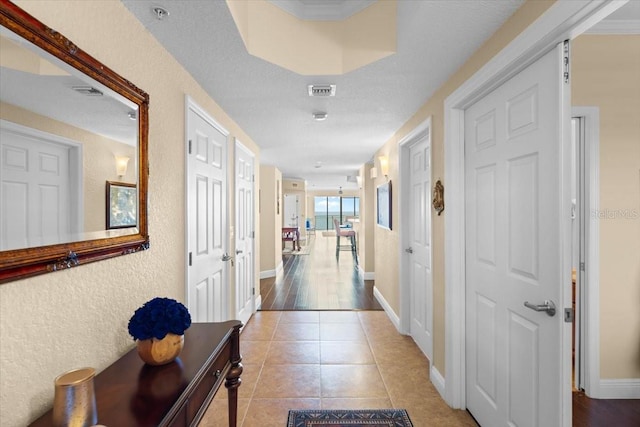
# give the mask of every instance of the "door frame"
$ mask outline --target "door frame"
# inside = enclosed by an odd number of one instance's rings
[[[572,106],[572,117],[584,119],[581,128],[584,141],[582,146],[583,152],[577,162],[578,170],[583,169],[583,173],[578,174],[578,188],[583,187],[583,191],[578,194],[586,199],[579,204],[576,210],[580,222],[579,243],[582,252],[582,258],[578,261],[586,263],[584,272],[578,266],[577,279],[583,292],[577,292],[576,311],[575,319],[579,348],[575,348],[582,367],[579,380],[583,383],[586,394],[593,398],[613,398],[602,393],[600,386],[600,335],[599,276],[600,272],[599,259],[599,220],[597,216],[590,213],[599,211],[599,107],[590,107]]]
[[[246,232],[251,234],[251,245],[253,257],[253,263],[252,270],[253,274],[251,278],[252,284],[252,292],[251,305],[252,303],[251,311],[252,315],[256,313],[257,307],[261,306],[261,296],[259,291],[256,296],[256,286],[258,282],[256,280],[256,255],[255,251],[256,231],[256,210],[255,195],[256,155],[246,146],[235,137],[234,152],[234,178],[235,200],[235,218],[234,220],[236,228],[235,232],[237,233],[238,221],[238,211],[237,207],[238,201],[238,175],[237,171],[238,159],[238,152],[241,150],[253,160],[253,167],[252,171],[253,177],[251,182],[252,194],[251,202],[252,214],[252,230]],[[239,315],[236,311],[238,295],[237,294],[237,287],[234,286],[234,316]],[[237,281],[238,273],[238,262],[235,265],[235,276]],[[235,239],[234,244],[235,247]]]
[[[433,118],[430,116],[419,124],[398,142],[399,152],[399,183],[398,188],[400,189],[399,210],[401,224],[411,224],[410,203],[411,199],[410,176],[410,148],[424,136],[429,140],[430,154],[430,162],[431,164],[432,130],[431,123]],[[399,255],[400,265],[399,271],[400,295],[400,314],[399,331],[404,334],[410,334],[411,328],[411,312],[410,261],[409,257],[405,252],[412,235],[410,227],[402,227],[400,235]],[[430,374],[433,363],[433,354],[426,354],[430,364]],[[431,304],[430,316],[433,324],[433,304]],[[430,242],[432,246],[433,239],[431,233]],[[431,268],[431,278],[433,283],[433,274]],[[429,202],[427,208],[431,208]],[[429,263],[432,265],[432,258]]]
[[[563,40],[575,38],[600,20],[626,3],[626,1],[604,0],[581,0],[568,2],[556,2],[534,22],[451,94],[447,97],[444,104],[445,124],[444,132],[446,202],[445,217],[445,332],[445,379],[442,384],[436,385],[447,403],[454,408],[466,408],[465,335],[465,242],[464,133],[464,110],[478,100],[534,62]],[[570,323],[566,323],[562,333],[562,382],[568,386],[563,395],[562,422],[564,426],[571,426],[571,332]],[[561,307],[567,307],[571,300],[570,253],[568,259],[563,259],[563,284]],[[561,236],[570,245],[570,222]]]
[[[188,308],[192,302],[189,299],[189,232],[190,228],[188,207],[189,209],[189,175],[191,171],[189,164],[188,148],[189,140],[189,111],[192,110],[210,124],[217,130],[224,135],[226,140],[225,151],[222,156],[223,168],[225,172],[227,183],[222,189],[223,193],[220,198],[226,203],[223,209],[222,228],[224,230],[228,230],[229,217],[228,183],[229,179],[228,158],[230,132],[219,123],[190,96],[185,93],[184,128],[184,165],[185,170],[184,181],[184,190],[185,194],[184,205],[185,225],[184,252],[185,300]],[[229,313],[234,311],[229,288],[229,265],[225,262],[222,294],[226,299],[221,316],[222,319],[229,319]],[[223,238],[223,253],[228,254],[230,244],[229,233]]]

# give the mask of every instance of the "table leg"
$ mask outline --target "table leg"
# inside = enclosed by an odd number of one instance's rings
[[[240,377],[244,368],[241,363],[242,358],[239,351],[239,332],[241,325],[238,325],[234,330],[230,339],[231,349],[231,355],[230,359],[231,363],[231,368],[226,378],[225,386],[228,391],[229,427],[237,427],[237,416],[238,388],[241,383]]]

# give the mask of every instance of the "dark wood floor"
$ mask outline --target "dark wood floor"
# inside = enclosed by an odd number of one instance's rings
[[[308,255],[283,255],[284,270],[276,277],[260,280],[262,300],[261,310],[381,310],[382,308],[373,295],[373,281],[364,281],[359,277],[355,255],[349,250],[341,250],[336,258],[335,237],[325,237],[318,231],[316,236],[309,236],[305,244],[310,249]]]
[[[359,278],[356,261],[351,251],[340,251],[337,259],[335,248],[335,237],[325,237],[320,235],[310,238],[307,244],[310,248],[309,255],[283,255],[284,270],[276,277],[261,280],[262,310],[381,310],[382,308],[373,296],[373,281],[364,281]],[[573,392],[573,427],[640,427],[640,400],[622,399],[605,400],[588,398],[583,392]]]

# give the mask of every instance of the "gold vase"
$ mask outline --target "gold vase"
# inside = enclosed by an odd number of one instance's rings
[[[88,427],[97,424],[97,416],[94,385],[95,368],[83,368],[64,373],[56,378],[54,383],[55,387],[53,410],[53,422],[55,427]]]
[[[141,359],[146,363],[150,365],[163,365],[172,362],[178,357],[182,350],[184,345],[184,336],[169,333],[162,339],[158,339],[154,338],[137,341],[137,351]]]

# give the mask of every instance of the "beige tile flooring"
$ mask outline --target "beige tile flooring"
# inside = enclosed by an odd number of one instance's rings
[[[399,334],[383,311],[260,311],[255,314],[241,333],[240,345],[244,369],[239,390],[238,425],[245,427],[285,427],[289,409],[351,409],[402,408],[407,410],[415,427],[440,426],[477,426],[466,411],[452,410],[446,405],[429,380],[427,360],[410,338]],[[201,427],[227,426],[227,392],[221,388],[200,424]]]

